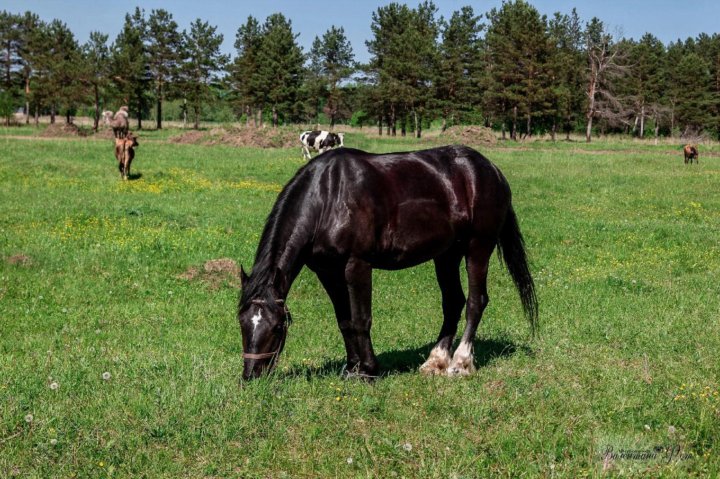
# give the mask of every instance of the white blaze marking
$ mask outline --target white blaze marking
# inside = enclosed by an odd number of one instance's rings
[[[260,310],[258,310],[258,311],[251,319],[251,320],[253,324],[253,331],[254,331],[259,323],[263,318]]]

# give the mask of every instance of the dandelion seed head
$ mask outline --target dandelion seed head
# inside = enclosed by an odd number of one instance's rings
[[[402,446],[404,450],[409,452],[410,451],[412,450],[412,445],[410,443],[406,443]]]
[[[57,439],[54,438],[49,441],[50,445],[54,446],[57,445],[58,442]]]
[[[57,390],[59,388],[59,384],[57,382],[53,381],[49,386],[51,390]]]
[[[111,374],[108,372],[104,372],[102,375],[102,379],[105,380],[109,380],[111,378]]]
[[[24,418],[24,420],[28,423],[32,423],[32,422],[34,419],[33,415],[31,414],[27,414]]]
[[[353,464],[353,459],[352,457],[348,457],[346,461],[347,461],[347,464]]]

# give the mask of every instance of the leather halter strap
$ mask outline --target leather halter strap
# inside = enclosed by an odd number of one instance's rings
[[[266,353],[247,353],[243,352],[243,358],[248,359],[264,359],[272,357],[278,354],[279,350],[274,351]]]
[[[242,356],[245,359],[250,359],[254,360],[271,358],[277,356],[280,352],[284,345],[284,338],[283,340],[275,351],[264,353],[249,353],[243,352]],[[284,300],[280,299],[276,299],[275,302],[277,304],[283,306],[286,317],[287,319],[288,310]],[[256,299],[251,301],[251,303],[259,305],[268,304],[265,300],[260,299]],[[285,327],[285,331],[287,331],[287,320],[286,318]]]

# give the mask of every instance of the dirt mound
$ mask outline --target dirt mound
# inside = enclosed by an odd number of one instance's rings
[[[79,128],[78,126],[73,123],[68,123],[61,122],[57,123],[51,124],[38,136],[47,137],[57,137],[80,136],[87,136],[87,133]]]
[[[11,265],[15,265],[27,267],[32,266],[33,262],[32,258],[22,253],[19,253],[6,258],[6,262]]]
[[[297,129],[292,127],[264,128],[242,127],[232,127],[230,128],[214,128],[209,131],[189,131],[169,139],[172,143],[187,144],[214,145],[226,145],[240,147],[273,148],[285,148],[299,145],[299,134]]]
[[[493,131],[489,128],[478,126],[454,126],[445,130],[439,137],[444,139],[449,142],[470,145],[495,145],[497,142],[497,138]]]
[[[203,144],[206,137],[206,133],[201,131],[189,131],[176,136],[170,137],[169,140],[170,142],[180,144]]]
[[[199,280],[206,284],[212,289],[219,289],[222,285],[227,285],[233,288],[240,288],[240,268],[234,260],[227,258],[220,258],[205,262],[202,268],[196,267],[191,267],[183,273],[177,276],[177,278],[189,281]]]

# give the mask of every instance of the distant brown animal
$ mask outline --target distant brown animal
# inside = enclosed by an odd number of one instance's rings
[[[129,110],[127,106],[123,106],[114,114],[110,111],[104,111],[103,113],[104,123],[112,128],[113,132],[115,138],[124,138],[128,133],[129,124],[128,115]]]
[[[133,135],[130,131],[124,138],[115,138],[115,156],[118,162],[119,171],[123,180],[128,180],[131,164],[135,155],[134,148],[138,146],[137,136]]]
[[[698,156],[698,148],[694,145],[688,144],[683,147],[684,155],[684,160],[685,164],[692,164],[694,159],[696,164],[699,164]]]

